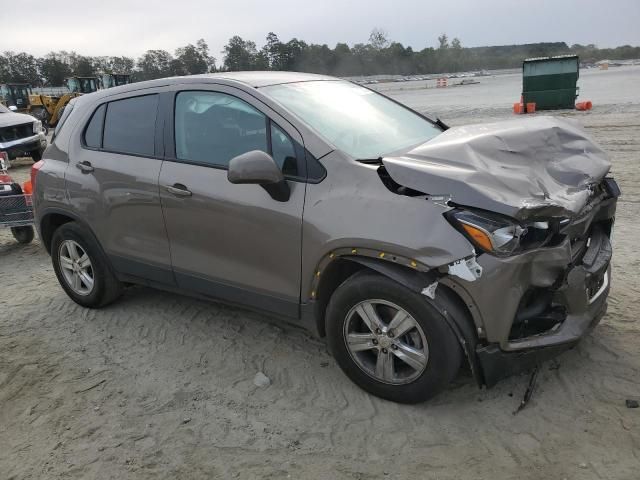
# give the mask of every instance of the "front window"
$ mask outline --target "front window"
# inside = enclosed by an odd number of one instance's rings
[[[226,168],[232,158],[253,150],[260,150],[271,154],[275,162],[285,175],[297,175],[297,164],[295,146],[287,134],[261,112],[243,100],[225,93],[205,91],[184,91],[177,95],[175,106],[175,138],[177,159],[213,166]]]
[[[357,159],[368,159],[377,158],[389,153],[428,141],[440,133],[441,129],[412,111],[372,91],[345,81],[311,81],[268,86],[260,90],[281,104],[318,132],[326,140],[347,154]]]

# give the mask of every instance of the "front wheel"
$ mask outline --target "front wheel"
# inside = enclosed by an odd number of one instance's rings
[[[355,275],[346,281],[334,292],[327,309],[327,331],[329,346],[341,369],[361,388],[379,397],[402,403],[418,403],[433,397],[444,389],[455,376],[459,369],[462,357],[461,349],[456,337],[439,311],[422,297],[397,282],[375,273],[364,272]]]
[[[33,227],[29,226],[25,226],[21,227],[12,227],[11,230],[12,234],[16,240],[21,244],[27,244],[33,241],[34,237],[34,231]]]

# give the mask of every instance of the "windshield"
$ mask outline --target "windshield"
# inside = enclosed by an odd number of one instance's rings
[[[130,83],[128,75],[115,75],[115,82],[117,86],[126,85]]]
[[[75,78],[68,78],[67,81],[67,85],[68,89],[72,92],[78,92],[80,88],[79,81]]]
[[[103,74],[102,77],[102,87],[105,88],[111,88],[115,86],[114,78],[115,77],[109,74]]]
[[[96,81],[94,78],[83,78],[78,80],[80,80],[80,91],[83,93],[91,93],[96,91],[97,90]]]
[[[9,113],[10,111],[9,109],[4,106],[5,105],[0,104],[0,113]]]
[[[370,159],[380,157],[388,153],[425,142],[441,133],[441,129],[410,110],[372,91],[346,81],[310,81],[269,86],[261,89],[264,93],[280,103],[314,129],[329,142],[346,153],[357,159]]]

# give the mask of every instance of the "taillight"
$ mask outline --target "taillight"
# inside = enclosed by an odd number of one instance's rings
[[[32,191],[35,190],[36,186],[36,177],[38,172],[42,167],[44,164],[44,160],[41,160],[34,163],[31,169],[30,175],[31,179],[31,185]]]

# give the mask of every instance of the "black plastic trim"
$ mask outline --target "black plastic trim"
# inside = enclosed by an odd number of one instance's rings
[[[174,277],[173,272],[170,267],[155,265],[121,256],[110,254],[108,257],[117,275],[131,275],[143,279],[174,286],[176,285],[176,281]]]
[[[244,289],[240,287],[222,283],[173,270],[179,287],[189,291],[193,291],[211,298],[231,303],[238,306],[247,307],[284,316],[295,319],[299,319],[300,315],[299,303],[290,301]]]

